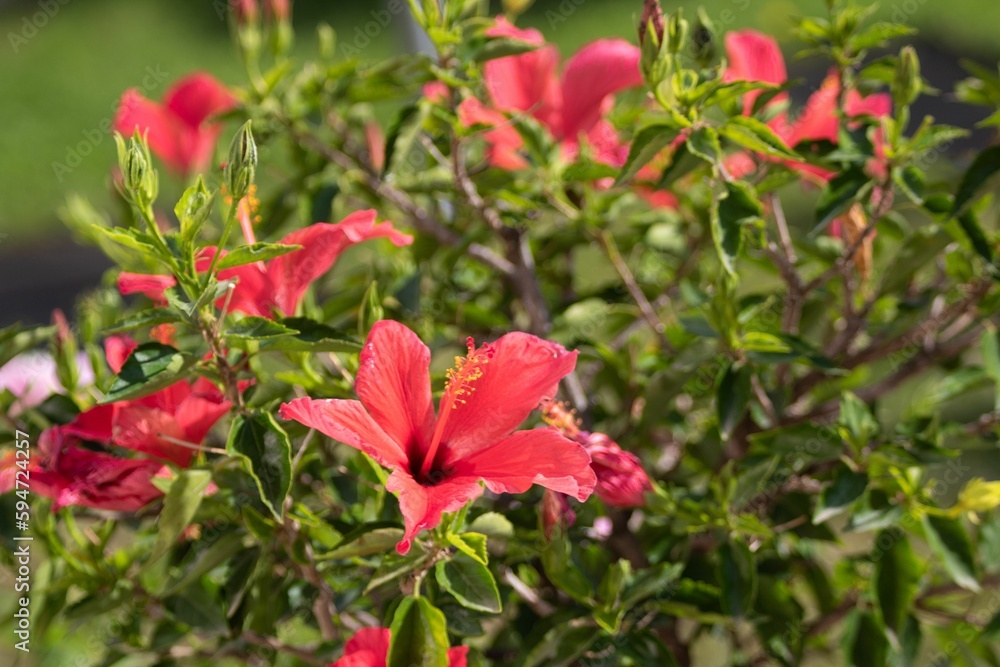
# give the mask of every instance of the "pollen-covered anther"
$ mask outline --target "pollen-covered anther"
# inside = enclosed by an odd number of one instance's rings
[[[481,350],[476,350],[474,341],[470,336],[467,340],[468,353],[466,357],[455,357],[455,367],[447,370],[445,392],[450,399],[452,409],[457,409],[458,405],[465,403],[467,398],[475,389],[474,383],[484,376],[484,369],[493,355],[493,347],[486,345]]]
[[[579,431],[580,421],[577,419],[575,410],[569,409],[565,403],[549,399],[545,399],[541,404],[542,418],[544,422],[558,429],[569,438],[575,438]]]

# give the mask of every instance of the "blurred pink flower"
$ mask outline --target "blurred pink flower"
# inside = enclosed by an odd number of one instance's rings
[[[128,89],[121,97],[114,121],[114,129],[127,137],[136,130],[147,135],[150,149],[166,163],[168,167],[184,176],[203,171],[209,166],[222,126],[212,120],[213,116],[228,111],[236,106],[237,100],[226,87],[209,74],[198,71],[176,82],[165,94],[163,103],[151,102],[136,89]]]
[[[386,667],[391,637],[390,629],[373,627],[359,629],[346,644],[344,656],[328,667]],[[448,649],[448,667],[466,667],[468,647],[460,646]]]
[[[11,407],[10,416],[15,417],[24,411],[39,405],[52,395],[66,391],[58,379],[55,360],[50,353],[43,351],[29,351],[16,356],[0,368],[0,391],[8,389],[17,399]],[[76,355],[76,363],[79,370],[79,387],[86,387],[93,383],[94,375],[86,354],[81,352]]]

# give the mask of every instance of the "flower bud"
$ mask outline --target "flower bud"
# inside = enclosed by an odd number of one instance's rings
[[[61,385],[69,391],[75,390],[79,381],[79,371],[77,367],[77,344],[63,311],[55,308],[52,315],[56,331],[52,341],[52,354],[56,368],[56,374]]]
[[[680,53],[684,47],[687,40],[688,29],[689,25],[682,15],[682,11],[679,9],[670,15],[666,23],[666,47],[669,53],[676,54]]]
[[[894,104],[898,110],[913,103],[919,95],[922,89],[922,83],[920,75],[920,68],[918,56],[912,46],[906,46],[901,49],[897,62],[895,76],[891,89]]]
[[[146,208],[155,201],[158,191],[158,176],[152,165],[152,157],[145,138],[136,131],[127,144],[122,136],[116,133],[115,138],[118,149],[119,167],[122,178],[122,183],[127,199],[141,208]]]
[[[502,5],[504,13],[512,16],[517,16],[523,13],[533,4],[534,0],[502,0]]]
[[[699,7],[691,38],[692,56],[703,67],[707,67],[715,58],[717,45],[715,27],[703,8]]]
[[[267,0],[265,7],[268,16],[274,20],[282,22],[289,20],[291,15],[291,4],[290,0]]]
[[[593,433],[586,436],[583,443],[591,457],[591,466],[597,477],[596,493],[606,504],[618,507],[636,507],[645,505],[644,494],[652,489],[652,484],[639,459],[632,453],[622,450],[620,446],[603,433]]]
[[[245,25],[252,24],[257,22],[260,14],[258,0],[233,0],[230,5],[234,19],[238,25]]]
[[[655,82],[654,78],[662,49],[664,32],[664,17],[658,0],[646,0],[638,29],[641,56],[640,61],[640,68],[645,79],[651,82]]]
[[[248,120],[240,129],[232,141],[224,171],[224,181],[234,202],[238,202],[242,197],[246,195],[254,181],[257,162],[257,149],[251,129],[251,121]]]
[[[846,248],[850,248],[858,242],[868,225],[868,220],[861,203],[854,203],[845,214],[834,220],[831,224],[831,234],[841,238]],[[872,265],[874,232],[867,235],[852,257],[852,261],[862,280],[867,280],[870,274]]]
[[[575,522],[576,515],[570,506],[566,495],[546,489],[542,499],[541,515],[542,527],[547,540],[551,540],[556,530],[564,531]]]

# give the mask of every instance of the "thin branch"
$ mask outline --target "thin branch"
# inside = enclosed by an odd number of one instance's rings
[[[613,239],[605,232],[599,232],[598,238],[606,253],[625,285],[630,294],[637,304],[644,319],[656,335],[664,352],[675,354],[676,350],[671,344],[664,333],[666,328],[643,292],[631,271],[623,259]]]

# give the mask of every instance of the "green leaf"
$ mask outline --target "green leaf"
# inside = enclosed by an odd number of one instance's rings
[[[352,337],[326,325],[307,318],[297,317],[279,319],[280,324],[297,332],[268,342],[268,349],[273,350],[291,352],[321,352],[338,351],[357,352],[361,347],[361,343]]]
[[[817,222],[816,230],[822,229],[834,218],[846,210],[862,191],[871,181],[861,167],[853,167],[834,176],[823,189],[817,202],[816,218]]]
[[[225,337],[232,346],[243,349],[249,341],[272,340],[276,338],[297,334],[299,332],[280,323],[266,318],[255,316],[248,316],[243,318],[224,333]]]
[[[214,201],[214,195],[205,185],[200,175],[194,185],[186,189],[175,207],[174,211],[180,223],[181,238],[188,244],[196,238],[203,224],[211,212]]]
[[[248,549],[243,542],[245,534],[241,531],[227,533],[217,539],[201,552],[187,570],[175,581],[171,582],[167,588],[159,594],[163,597],[168,597],[177,593],[193,583],[212,570],[228,562],[239,553],[244,552]]]
[[[488,565],[487,540],[487,535],[470,532],[459,535],[452,534],[448,535],[448,539],[451,544],[470,557],[478,561],[484,565]]]
[[[383,166],[383,176],[394,170],[397,162],[406,158],[419,136],[421,127],[426,116],[426,111],[422,111],[422,105],[410,104],[401,108],[393,122],[389,127],[385,142],[385,152]],[[397,153],[401,156],[397,161],[396,157]]]
[[[291,245],[272,243],[259,242],[251,245],[240,246],[225,255],[218,261],[217,270],[222,270],[261,261],[265,261],[301,249],[302,245]]]
[[[630,146],[629,153],[615,182],[616,186],[632,179],[640,169],[657,156],[661,151],[672,143],[680,133],[675,124],[667,122],[663,124],[655,124],[640,129],[635,135]]]
[[[733,142],[752,151],[770,156],[796,160],[799,156],[787,146],[783,140],[766,125],[757,119],[746,116],[733,116],[719,130],[721,135]]]
[[[868,484],[868,475],[863,472],[854,472],[845,465],[840,465],[831,484],[825,487],[818,501],[813,518],[813,524],[820,524],[848,510],[854,502],[862,496]]]
[[[981,589],[977,577],[977,570],[973,548],[967,532],[959,520],[927,514],[922,519],[925,538],[928,544],[936,555],[953,581],[960,586],[976,593]]]
[[[1000,337],[996,328],[992,325],[988,325],[983,334],[980,343],[980,348],[983,361],[984,370],[988,377],[993,381],[995,393],[994,406],[994,410],[1000,411]]]
[[[886,667],[888,654],[889,644],[884,632],[873,615],[869,613],[857,612],[854,618],[849,631],[846,636],[848,649],[845,664],[849,667]]]
[[[725,193],[713,201],[711,216],[711,231],[717,253],[727,273],[735,277],[735,262],[742,246],[743,226],[759,221],[763,211],[762,205],[749,185],[736,182],[726,182]]]
[[[453,595],[462,606],[478,611],[489,613],[499,613],[502,609],[498,588],[491,572],[486,565],[462,552],[458,552],[447,561],[439,561],[435,567],[435,573],[438,584]]]
[[[275,517],[281,521],[284,510],[284,502],[291,484],[291,444],[288,436],[270,413],[257,413],[249,415],[240,415],[234,420],[227,444],[227,452],[231,455],[240,455],[248,464],[250,473],[257,485],[262,500]]]
[[[993,264],[994,258],[993,248],[979,224],[976,216],[971,211],[967,211],[957,217],[958,223],[964,233],[975,251],[979,255],[990,264]]]
[[[194,516],[204,497],[212,476],[211,471],[205,470],[190,469],[180,471],[165,496],[163,509],[158,520],[156,541],[143,569],[147,569],[154,564],[176,544],[178,537],[188,525]]]
[[[723,611],[729,616],[742,617],[751,612],[756,594],[757,574],[754,556],[742,541],[732,540],[719,545],[717,573],[722,592],[721,600]]]
[[[194,357],[182,352],[173,347],[156,342],[148,342],[137,346],[125,361],[119,373],[115,378],[108,392],[98,403],[105,404],[138,398],[155,392],[183,378],[187,369],[198,360]]]
[[[901,633],[917,591],[921,574],[919,562],[906,535],[898,530],[885,530],[880,533],[875,543],[878,553],[872,582],[876,605],[880,612],[884,625],[898,635]]]
[[[724,441],[728,440],[733,430],[747,412],[749,405],[751,393],[751,373],[749,367],[731,365],[724,372],[719,382],[716,398],[716,403],[720,432]]]
[[[449,661],[447,653],[449,646],[446,621],[443,613],[432,605],[427,598],[406,597],[397,608],[390,627],[391,638],[386,667],[447,667]]]
[[[851,392],[845,392],[841,397],[839,422],[842,437],[852,445],[856,451],[861,451],[879,432],[879,425],[867,406],[861,399]]]
[[[403,538],[404,530],[395,525],[382,523],[365,524],[345,535],[341,541],[329,551],[319,555],[319,559],[344,559],[381,553],[393,547]]]
[[[586,653],[602,632],[599,628],[580,624],[578,620],[569,620],[550,629],[530,651],[524,660],[522,667],[567,667],[573,664]]]
[[[964,211],[967,205],[976,197],[977,193],[987,180],[1000,170],[1000,146],[991,146],[979,153],[963,176],[955,196],[950,215],[955,216]]]
[[[692,131],[689,135],[686,142],[687,149],[693,154],[708,162],[713,165],[721,164],[722,158],[722,151],[718,133],[713,127],[705,126]]]

